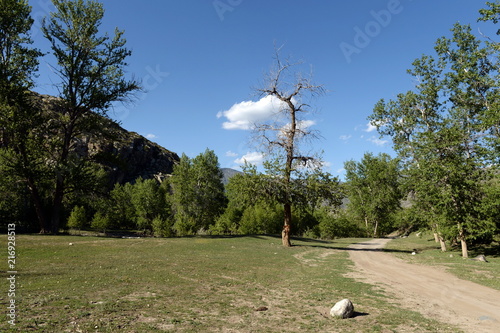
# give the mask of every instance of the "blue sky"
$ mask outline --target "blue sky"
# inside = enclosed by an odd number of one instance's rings
[[[313,144],[317,151],[322,151],[328,170],[335,175],[342,175],[343,162],[351,159],[360,160],[365,152],[386,152],[394,156],[389,138],[381,138],[368,124],[367,117],[371,114],[374,104],[381,98],[389,99],[412,88],[412,79],[406,73],[413,60],[424,54],[432,54],[435,41],[440,36],[447,35],[455,22],[471,24],[474,30],[493,35],[491,24],[477,23],[478,10],[485,7],[485,1],[471,0],[357,0],[351,1],[255,0],[104,0],[105,14],[101,31],[112,33],[115,27],[125,30],[127,45],[134,53],[129,59],[128,74],[142,81],[146,92],[138,93],[135,103],[128,105],[116,105],[109,115],[119,121],[124,128],[140,133],[170,150],[193,157],[208,148],[214,150],[222,167],[236,168],[244,157],[251,161],[258,161],[258,154],[249,143],[250,133],[244,126],[227,126],[233,121],[251,120],[266,104],[255,91],[273,64],[274,44],[283,45],[282,56],[303,61],[302,70],[312,70],[315,82],[323,85],[328,92],[312,102],[316,112],[308,118],[323,138]],[[48,45],[39,31],[40,21],[53,7],[48,0],[30,0],[36,22],[33,32],[36,46],[48,53]],[[42,59],[36,91],[46,94],[54,94],[58,79],[49,70],[53,60],[49,54]]]

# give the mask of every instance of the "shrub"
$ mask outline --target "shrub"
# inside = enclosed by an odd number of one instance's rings
[[[235,207],[230,205],[226,209],[222,215],[218,217],[215,224],[210,227],[209,232],[212,235],[229,235],[238,234],[238,230],[240,222],[243,212],[239,209]]]
[[[175,216],[175,224],[174,222],[173,228],[178,236],[188,236],[195,235],[198,230],[197,229],[196,230],[197,226],[196,220],[192,217],[186,214],[181,213],[183,212],[178,212]]]
[[[320,235],[322,239],[346,238],[349,237],[361,237],[364,235],[364,231],[360,228],[344,214],[334,215],[322,215],[320,220],[319,227]]]
[[[152,223],[152,227],[154,236],[159,237],[169,237],[173,236],[173,233],[171,227],[172,227],[168,220],[162,219],[162,218],[158,216],[153,219]]]
[[[77,229],[79,230],[85,227],[87,223],[86,214],[85,208],[81,206],[75,206],[71,212],[67,222],[67,226],[72,229]]]
[[[239,232],[241,234],[273,234],[280,233],[283,222],[283,210],[281,206],[277,205],[268,205],[264,203],[259,203],[244,210],[240,223]]]
[[[100,212],[97,212],[94,216],[91,223],[91,228],[97,230],[104,232],[109,228],[110,224],[110,220],[108,216]]]

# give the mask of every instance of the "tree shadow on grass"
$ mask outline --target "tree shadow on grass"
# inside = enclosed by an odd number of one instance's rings
[[[295,238],[292,240],[298,240],[302,242],[309,243],[320,243],[321,245],[316,244],[300,245],[297,246],[302,246],[314,248],[319,248],[336,250],[351,251],[375,252],[399,253],[411,253],[414,251],[408,250],[404,250],[388,249],[384,248],[380,249],[355,248],[347,247],[340,247],[333,245],[336,243],[333,241],[317,241],[312,239],[302,238]],[[362,242],[352,243],[355,244],[368,245],[368,243]]]

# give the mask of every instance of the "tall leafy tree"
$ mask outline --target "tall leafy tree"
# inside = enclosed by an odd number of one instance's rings
[[[483,119],[485,130],[489,132],[490,136],[487,138],[490,148],[490,158],[494,160],[497,165],[500,161],[500,100],[497,96],[490,94],[490,98],[488,99]],[[479,11],[481,16],[478,20],[498,24],[500,17],[500,1],[492,2],[485,2],[488,7]],[[486,40],[487,47],[491,54],[490,59],[495,68],[496,74],[494,77],[498,87],[498,73],[500,66],[500,42],[491,37]],[[496,35],[500,37],[500,29],[498,29]]]
[[[172,194],[171,196],[173,213],[175,214],[175,219],[174,228],[179,235],[187,235],[194,234],[201,229],[207,230],[214,224],[216,219],[223,211],[226,204],[226,200],[224,192],[224,186],[222,182],[223,174],[219,167],[218,159],[214,152],[208,149],[203,153],[191,159],[183,153],[179,164],[175,165],[173,174],[170,180]]]
[[[379,237],[381,229],[387,231],[391,226],[392,219],[394,215],[400,207],[400,201],[402,197],[399,183],[400,179],[399,162],[397,159],[392,159],[388,154],[381,154],[374,156],[370,153],[366,153],[361,161],[357,162],[353,160],[345,162],[346,178],[346,185],[349,201],[349,210],[360,220],[364,222],[367,232],[374,237]]]
[[[163,187],[154,179],[149,179],[145,180],[138,178],[132,188],[131,202],[135,210],[137,228],[144,230],[151,230],[153,221],[156,217],[162,220],[165,220],[169,212],[166,201],[166,194]]]
[[[376,106],[370,120],[378,127],[380,134],[392,136],[395,148],[404,163],[407,175],[411,181],[416,195],[416,202],[422,210],[433,213],[428,217],[438,234],[460,239],[464,258],[468,255],[467,243],[488,227],[477,213],[481,204],[482,193],[480,184],[486,179],[486,164],[492,157],[489,144],[495,135],[495,121],[491,122],[491,111],[498,99],[498,87],[495,79],[497,71],[489,56],[490,52],[471,32],[470,26],[457,24],[452,28],[453,38],[440,38],[435,45],[436,56],[424,56],[414,61],[412,69],[408,71],[418,82],[415,90],[397,96],[397,99],[387,102],[381,100]]]
[[[53,0],[56,11],[43,21],[42,30],[45,36],[50,43],[53,55],[57,61],[54,70],[61,80],[57,85],[59,92],[57,110],[53,120],[51,149],[54,168],[54,185],[52,207],[51,230],[56,233],[59,227],[63,200],[67,192],[71,190],[72,180],[82,179],[86,174],[85,162],[78,155],[75,150],[75,142],[79,136],[102,132],[104,125],[98,115],[107,117],[109,109],[114,102],[126,100],[139,87],[137,82],[125,78],[126,59],[131,55],[131,51],[125,47],[126,41],[121,30],[115,29],[114,36],[100,33],[99,29],[104,15],[104,9],[101,3],[91,0]]]
[[[38,216],[41,231],[47,229],[43,206],[41,175],[44,174],[45,166],[41,144],[43,130],[40,129],[43,122],[41,110],[34,102],[29,91],[34,85],[33,79],[38,68],[38,58],[42,53],[31,46],[30,30],[34,20],[30,17],[31,9],[27,1],[19,0],[1,0],[0,5],[0,159],[2,176],[1,180],[11,193],[15,193],[19,183],[25,184],[30,194]]]

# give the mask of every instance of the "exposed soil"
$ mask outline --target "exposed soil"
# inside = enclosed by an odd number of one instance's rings
[[[421,313],[427,317],[459,327],[466,332],[483,333],[500,333],[500,291],[460,279],[440,268],[407,263],[382,250],[390,239],[375,239],[352,245],[349,250],[350,256],[357,268],[356,278],[381,287],[394,297],[394,301],[404,307]]]

